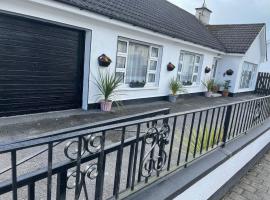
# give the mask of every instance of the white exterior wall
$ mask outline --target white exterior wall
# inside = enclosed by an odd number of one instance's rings
[[[269,61],[270,57],[270,39],[267,43],[267,51],[268,55],[267,58],[268,56],[268,61],[265,62],[261,64],[260,68],[259,69],[260,72],[266,72],[270,73],[270,59]]]
[[[91,51],[90,62],[90,75],[88,96],[89,94],[88,102],[89,104],[97,102],[98,98],[97,97],[98,91],[94,83],[94,79],[93,77],[98,75],[98,70],[108,70],[114,74],[115,69],[117,46],[117,40],[119,36],[137,40],[162,46],[163,48],[161,68],[160,74],[159,87],[151,88],[130,88],[120,89],[120,94],[116,100],[125,100],[152,97],[165,96],[169,94],[168,84],[171,77],[176,77],[177,69],[172,72],[167,72],[167,64],[170,62],[177,66],[181,50],[189,51],[203,55],[203,61],[201,73],[201,80],[206,80],[205,76],[210,76],[210,73],[206,75],[204,72],[206,66],[212,67],[213,58],[220,52],[183,41],[175,39],[162,35],[154,33],[150,31],[112,20],[86,11],[82,11],[76,8],[57,3],[53,1],[39,0],[28,0],[24,1],[16,0],[11,0],[9,1],[1,1],[0,6],[1,10],[33,17],[82,28],[82,29],[92,31]],[[104,53],[109,56],[113,62],[108,68],[103,68],[98,66],[97,58]],[[205,91],[205,89],[201,84],[197,86],[187,87],[187,93],[193,93]]]

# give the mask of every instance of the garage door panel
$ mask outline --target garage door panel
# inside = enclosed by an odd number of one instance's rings
[[[46,35],[53,35],[56,37],[60,37],[62,36],[69,37],[74,40],[77,39],[79,33],[71,29],[49,23],[44,23],[46,22],[41,23],[40,21],[32,19],[27,19],[23,20],[19,17],[15,16],[7,15],[2,14],[0,20],[0,27],[6,28],[7,29],[17,31],[15,30],[20,31],[22,27],[24,28],[25,32],[30,33],[36,33]],[[41,31],[37,32],[37,29]]]
[[[16,17],[4,14],[0,14],[0,116],[7,115],[48,111],[63,109],[80,108],[82,103],[82,90],[84,43],[84,32],[77,30],[28,19],[20,17]]]

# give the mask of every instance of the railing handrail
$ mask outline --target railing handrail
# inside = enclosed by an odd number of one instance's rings
[[[45,136],[40,138],[36,138],[30,141],[28,140],[15,143],[6,144],[2,146],[0,146],[0,153],[6,153],[15,150],[19,150],[32,147],[46,144],[50,143],[63,141],[69,139],[80,136],[84,136],[101,132],[105,132],[109,130],[136,125],[143,123],[146,123],[154,121],[166,119],[175,117],[176,116],[181,116],[194,113],[201,112],[208,110],[224,107],[235,105],[247,102],[263,99],[270,98],[270,94],[269,96],[258,97],[256,98],[244,100],[239,101],[230,103],[222,104],[217,106],[213,106],[202,108],[185,111],[169,114],[161,116],[149,117],[137,120],[130,121],[114,124],[109,125],[101,127],[87,129],[79,131],[75,131],[64,134],[56,135]]]

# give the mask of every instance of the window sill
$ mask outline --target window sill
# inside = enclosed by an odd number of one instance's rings
[[[189,88],[197,88],[201,86],[200,84],[195,84],[197,85],[190,85],[186,86],[188,85],[184,86],[183,87],[188,89]]]

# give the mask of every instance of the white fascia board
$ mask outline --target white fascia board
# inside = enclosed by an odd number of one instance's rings
[[[71,13],[91,18],[91,19],[106,23],[112,24],[118,26],[136,31],[142,32],[143,33],[148,34],[165,39],[180,43],[185,45],[189,45],[204,50],[223,55],[226,53],[224,52],[210,48],[189,42],[164,35],[165,34],[156,33],[147,29],[141,28],[137,26],[130,25],[130,24],[113,19],[111,19],[102,15],[96,14],[89,11],[80,9],[74,6],[69,5],[51,0],[25,0],[36,4],[40,4],[40,6],[48,6],[52,8],[53,9],[57,9]]]

